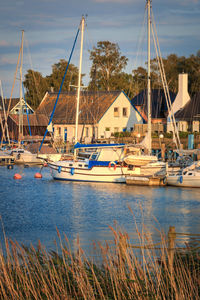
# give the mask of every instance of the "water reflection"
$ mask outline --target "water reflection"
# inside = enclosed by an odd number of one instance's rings
[[[12,177],[16,170],[16,166],[12,171],[5,168],[0,168],[0,176],[1,180],[0,193],[0,211],[7,236],[13,239],[26,244],[32,243],[36,245],[39,238],[43,244],[48,248],[53,248],[56,235],[56,226],[61,234],[65,233],[75,248],[77,235],[79,235],[82,246],[87,250],[94,242],[107,240],[112,241],[113,235],[108,226],[120,227],[125,231],[127,231],[133,242],[137,242],[136,226],[141,230],[145,226],[154,241],[160,238],[157,229],[162,229],[167,233],[169,226],[171,225],[175,226],[178,232],[199,233],[200,229],[200,222],[199,217],[200,208],[199,189],[186,189],[166,187],[146,187],[128,186],[121,184],[85,183],[62,182],[52,180],[48,169],[43,169],[43,176],[42,180],[38,180],[34,179],[34,175],[38,168],[21,169],[24,175],[21,181],[14,181]]]

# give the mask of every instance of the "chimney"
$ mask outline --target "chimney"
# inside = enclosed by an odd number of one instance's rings
[[[176,99],[178,96],[179,100],[179,103],[181,107],[180,108],[184,107],[186,103],[187,103],[190,98],[189,94],[188,93],[188,74],[182,73],[183,74],[179,74],[178,87],[178,93]]]
[[[184,107],[186,103],[190,100],[190,97],[188,93],[188,74],[184,73],[180,74],[179,73],[178,88],[178,92],[174,102],[172,105],[172,110],[174,114],[179,110]]]

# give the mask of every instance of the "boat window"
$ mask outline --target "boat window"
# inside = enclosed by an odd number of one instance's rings
[[[193,175],[193,173],[191,172],[189,172],[188,175]]]
[[[88,167],[87,163],[86,165],[85,163],[84,167]]]
[[[69,164],[69,166],[73,166],[73,164]]]
[[[97,159],[97,153],[93,153],[90,158],[90,159],[95,160]]]
[[[82,167],[82,164],[78,164],[79,167]]]

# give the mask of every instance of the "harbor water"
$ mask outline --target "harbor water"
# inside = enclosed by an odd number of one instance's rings
[[[157,187],[142,186],[128,186],[124,184],[85,183],[56,181],[52,179],[49,168],[43,168],[42,173],[43,177],[40,179],[35,179],[33,175],[41,169],[38,167],[31,167],[27,168],[16,166],[12,169],[5,167],[0,167],[0,210],[1,220],[0,239],[2,246],[4,239],[4,232],[7,237],[11,239],[27,246],[31,244],[36,246],[39,239],[47,250],[55,249],[55,242],[58,238],[56,228],[60,233],[63,239],[65,234],[69,240],[72,250],[76,248],[77,237],[79,237],[80,243],[82,247],[87,253],[91,253],[92,246],[94,242],[99,242],[112,241],[113,237],[113,233],[109,226],[116,228],[128,233],[133,243],[136,242],[137,237],[136,228],[140,230],[145,227],[151,236],[153,240],[159,239],[159,231],[167,232],[170,226],[175,226],[177,232],[192,233],[200,233],[200,190],[193,188]],[[20,173],[23,179],[17,180],[13,179],[14,173]]]

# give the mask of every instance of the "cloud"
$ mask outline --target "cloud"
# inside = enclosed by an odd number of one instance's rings
[[[94,2],[99,3],[120,3],[118,4],[132,3],[132,0],[94,0]]]
[[[4,40],[0,40],[0,47],[5,47],[9,46],[9,43],[8,42]]]
[[[1,56],[0,60],[0,64],[1,66],[5,65],[3,66],[10,65],[16,65],[16,57],[15,57],[11,55],[3,55],[5,56]]]

